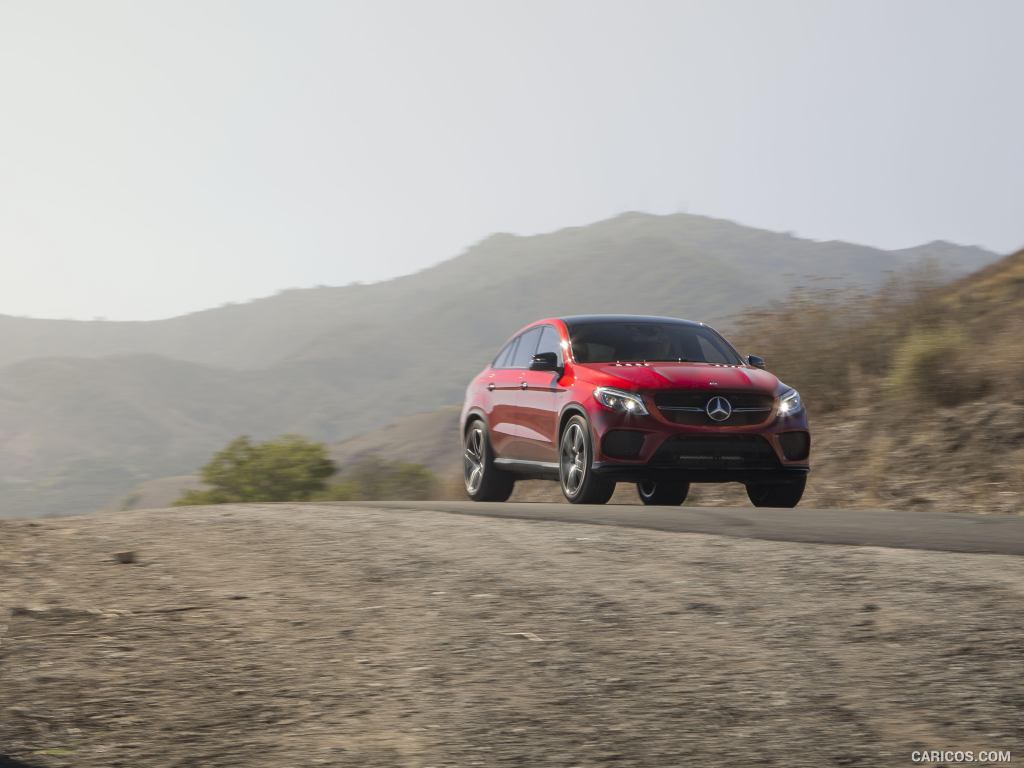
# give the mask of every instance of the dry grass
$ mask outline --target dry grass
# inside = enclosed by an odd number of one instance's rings
[[[870,403],[900,405],[909,401],[930,406],[958,405],[996,393],[1005,398],[1020,399],[1024,380],[1024,252],[1018,253],[971,277],[943,286],[942,272],[935,267],[925,267],[894,276],[875,295],[851,290],[798,290],[786,301],[743,317],[731,334],[743,349],[756,351],[766,357],[773,372],[800,390],[812,413],[826,414]]]

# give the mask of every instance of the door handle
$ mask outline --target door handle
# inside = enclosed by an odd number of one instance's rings
[[[496,385],[492,382],[487,384],[487,388],[489,391],[493,391],[496,387]]]
[[[525,381],[521,381],[520,384],[521,389],[526,390],[524,389],[528,389],[528,383]]]

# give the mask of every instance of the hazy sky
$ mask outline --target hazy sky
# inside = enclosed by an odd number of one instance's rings
[[[589,222],[627,210],[703,213],[819,239],[843,239],[896,248],[941,238],[1008,251],[1024,244],[1024,1],[656,2],[430,0],[338,2],[0,0],[0,313],[52,317],[149,319],[273,293],[280,288],[377,280],[430,266],[495,231],[533,233]]]

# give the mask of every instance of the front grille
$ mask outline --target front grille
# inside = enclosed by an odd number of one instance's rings
[[[695,426],[749,426],[762,423],[768,419],[774,406],[774,399],[773,395],[745,392],[734,392],[711,390],[677,390],[656,393],[654,397],[655,405],[666,419],[677,424]],[[728,419],[721,421],[712,420],[705,411],[708,401],[717,396],[725,397],[733,408],[732,413]]]
[[[685,469],[773,469],[780,465],[769,443],[761,435],[699,435],[680,435],[668,439],[660,446],[652,461],[652,465]]]

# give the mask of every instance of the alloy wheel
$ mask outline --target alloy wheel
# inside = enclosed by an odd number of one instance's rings
[[[580,424],[572,423],[567,429],[562,439],[560,455],[561,475],[564,490],[568,496],[577,496],[585,480],[587,468],[586,442]]]
[[[464,475],[465,487],[470,494],[475,494],[479,489],[484,479],[485,451],[485,443],[482,427],[476,426],[467,432],[464,448]]]

